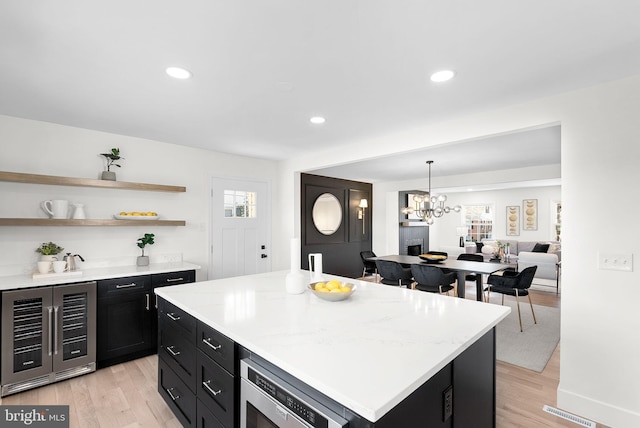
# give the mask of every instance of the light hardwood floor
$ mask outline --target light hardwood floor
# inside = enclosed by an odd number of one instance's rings
[[[181,427],[157,392],[157,356],[154,355],[103,369],[91,374],[9,396],[0,401],[4,405],[41,405],[70,404],[70,428],[94,428]],[[559,346],[542,373],[536,372],[498,361],[497,366],[497,428],[527,427],[578,427],[578,425],[542,411],[543,405],[556,406],[556,391],[559,379]],[[561,298],[553,293],[531,291],[533,304],[559,307]],[[475,285],[468,281],[466,291],[467,298],[475,299]]]

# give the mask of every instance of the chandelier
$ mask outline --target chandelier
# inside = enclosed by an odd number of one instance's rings
[[[447,195],[432,195],[431,190],[431,165],[434,161],[430,160],[425,162],[429,165],[429,172],[428,191],[426,194],[418,195],[414,195],[413,199],[414,207],[406,207],[401,210],[404,214],[414,214],[429,225],[434,224],[434,219],[442,217],[443,215],[452,211],[457,212],[461,212],[461,205],[455,205],[454,207],[444,206],[447,199]],[[409,200],[408,204],[412,202]]]

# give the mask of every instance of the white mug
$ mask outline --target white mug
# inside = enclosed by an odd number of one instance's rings
[[[62,273],[66,271],[67,269],[67,262],[65,261],[54,261],[52,262],[53,266],[53,269],[55,273]]]
[[[54,219],[68,219],[68,208],[69,202],[66,200],[48,200],[42,202],[41,206],[44,211]]]
[[[49,272],[51,268],[51,261],[38,261],[37,264],[38,271],[42,274],[45,274]]]

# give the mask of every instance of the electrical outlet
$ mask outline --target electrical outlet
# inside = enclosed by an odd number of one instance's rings
[[[452,416],[453,408],[453,393],[452,386],[449,386],[443,393],[443,422],[445,422]]]
[[[602,253],[598,253],[598,269],[605,270],[613,270],[633,272],[633,254],[622,254]]]

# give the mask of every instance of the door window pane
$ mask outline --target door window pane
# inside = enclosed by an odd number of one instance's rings
[[[228,218],[256,218],[256,192],[251,192],[232,190],[224,190],[224,216]]]

